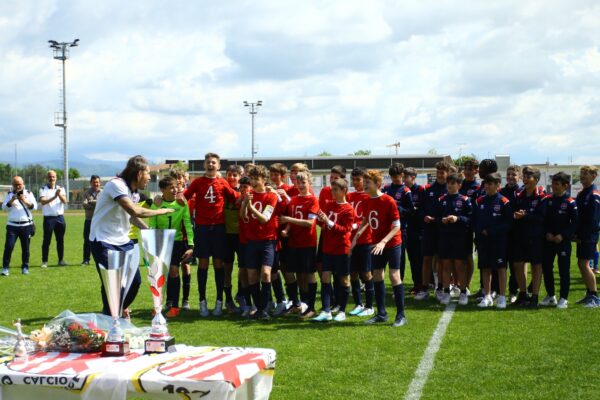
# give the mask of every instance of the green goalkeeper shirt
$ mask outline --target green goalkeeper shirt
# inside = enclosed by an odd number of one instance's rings
[[[187,205],[181,205],[175,200],[170,202],[163,199],[163,200],[159,208],[154,203],[151,208],[153,210],[165,208],[170,208],[175,210],[173,213],[155,216],[150,218],[149,223],[150,228],[159,229],[176,229],[175,241],[187,240],[188,245],[193,246],[194,240],[193,231],[189,209]],[[185,233],[186,238],[183,237]]]

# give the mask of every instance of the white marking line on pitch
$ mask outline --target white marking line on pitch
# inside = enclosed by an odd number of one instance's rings
[[[433,368],[436,355],[439,349],[447,328],[451,320],[456,307],[456,302],[451,302],[446,308],[440,318],[437,326],[430,340],[423,356],[420,362],[406,394],[404,398],[406,400],[416,400],[420,399],[424,386],[427,381],[429,374]]]

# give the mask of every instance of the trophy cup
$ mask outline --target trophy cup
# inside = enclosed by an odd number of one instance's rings
[[[123,304],[123,300],[130,287],[139,264],[139,251],[136,255],[135,249],[128,251],[120,251],[108,250],[108,268],[99,263],[99,268],[111,315],[113,319],[113,324],[109,331],[106,339],[102,346],[102,356],[122,356],[129,353],[129,344],[125,339],[124,334],[120,326],[119,319],[122,313]]]
[[[152,326],[150,336],[145,342],[145,353],[163,353],[168,351],[170,346],[175,345],[175,339],[168,333],[166,320],[162,314],[162,307],[169,265],[171,258],[176,230],[172,229],[147,229],[141,231],[141,236],[142,246],[144,253],[144,263],[148,269],[148,278],[152,295],[155,314],[152,322]]]
[[[17,319],[14,325],[16,328],[17,333],[16,338],[17,339],[14,348],[14,354],[16,358],[26,357],[28,353],[25,344],[25,338],[23,334],[22,329],[21,319]]]

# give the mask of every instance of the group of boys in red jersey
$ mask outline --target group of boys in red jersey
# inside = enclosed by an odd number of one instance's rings
[[[230,312],[239,312],[244,317],[266,320],[284,314],[297,314],[302,319],[320,322],[345,320],[350,293],[355,303],[349,316],[367,317],[367,325],[387,322],[385,271],[388,267],[396,314],[392,327],[406,325],[403,278],[406,253],[410,261],[414,284],[411,292],[417,300],[425,299],[430,285],[437,281],[436,294],[442,304],[448,304],[455,293],[460,305],[467,305],[473,266],[473,240],[478,252],[478,265],[481,270],[481,289],[477,296],[479,307],[489,307],[496,300],[498,308],[505,308],[506,267],[509,263],[520,292],[510,301],[523,305],[536,306],[542,274],[541,268],[543,240],[538,244],[538,233],[544,233],[545,218],[574,227],[575,220],[548,217],[536,208],[550,196],[542,194],[538,200],[529,200],[531,183],[512,189],[515,200],[503,195],[499,177],[487,159],[480,164],[471,159],[463,177],[452,164],[441,161],[436,166],[436,182],[422,187],[415,183],[416,171],[398,164],[391,167],[392,183],[383,187],[383,175],[379,171],[356,168],[351,172],[352,192],[346,179],[346,170],[341,166],[331,167],[330,186],[323,187],[317,199],[311,188],[312,177],[306,165],[299,163],[292,165],[290,172],[291,185],[287,184],[287,168],[279,162],[268,167],[251,164],[227,167],[226,178],[220,176],[220,157],[209,152],[205,157],[205,175],[195,179],[182,195],[182,199],[194,199],[195,255],[199,259],[198,272],[199,308],[202,318],[209,315],[206,297],[206,286],[209,261],[212,256],[217,294],[213,315],[221,315],[224,304]],[[587,293],[585,301],[586,306],[600,305],[595,286],[586,276]],[[238,263],[237,306],[234,301],[231,278],[235,255]],[[525,263],[533,263],[533,288],[525,287],[523,271]],[[520,222],[524,236],[515,248],[510,234]],[[321,312],[316,311],[317,273],[320,281]],[[552,273],[552,266],[545,266],[543,275],[548,286],[553,283],[547,275]],[[587,202],[594,206],[598,190],[593,188]],[[553,303],[553,289],[547,287],[548,297],[541,304]],[[474,180],[478,170],[485,174],[482,186]],[[521,250],[526,239],[536,246],[533,250]],[[564,266],[561,267],[561,297],[565,293],[563,282]],[[558,244],[555,234],[548,232],[547,238]],[[546,245],[555,253],[565,247]],[[584,240],[592,242],[598,227]],[[566,298],[561,298],[560,308],[566,307]],[[590,174],[597,174],[597,170],[590,166]],[[598,210],[590,211],[597,218]]]

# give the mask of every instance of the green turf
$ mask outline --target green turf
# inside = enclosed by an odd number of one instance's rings
[[[408,326],[395,330],[388,326],[364,326],[360,319],[351,317],[344,323],[318,325],[300,321],[290,316],[266,323],[244,321],[232,316],[202,319],[197,316],[197,291],[194,273],[191,295],[192,311],[169,323],[170,330],[178,341],[193,345],[211,345],[250,346],[274,348],[278,356],[272,399],[342,399],[356,397],[372,399],[403,398],[444,307],[431,300],[416,304],[411,298],[407,299]],[[600,310],[589,310],[573,303],[584,294],[577,267],[573,264],[571,302],[568,310],[546,309],[535,311],[511,310],[480,310],[474,305],[458,309],[451,322],[436,359],[435,366],[424,389],[423,398],[501,398],[506,399],[537,398],[549,399],[582,398],[598,398],[595,364],[600,355],[596,341],[600,319]],[[83,214],[68,214],[67,219],[66,261],[73,266],[63,268],[53,267],[57,262],[54,242],[51,247],[50,268],[43,270],[39,268],[41,261],[41,216],[36,215],[38,231],[31,244],[31,271],[29,276],[20,275],[20,248],[18,244],[12,258],[11,276],[0,279],[0,325],[9,326],[14,318],[22,317],[26,331],[35,329],[65,309],[80,312],[98,311],[100,307],[99,282],[95,267],[81,267]],[[133,308],[133,322],[140,327],[150,325],[151,297],[145,280]],[[214,286],[210,272],[208,294],[210,308],[214,303]],[[0,226],[5,227],[6,213],[0,216]],[[0,239],[3,246],[5,234],[1,232]],[[388,303],[394,316],[391,298]]]

